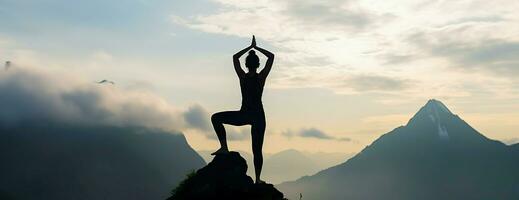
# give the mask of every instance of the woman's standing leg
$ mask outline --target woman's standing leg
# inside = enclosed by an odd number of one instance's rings
[[[263,144],[266,125],[265,119],[263,115],[262,119],[254,120],[256,121],[252,123],[251,131],[252,139],[252,147],[254,159],[254,163],[256,179],[256,183],[261,183],[263,182],[260,177],[261,177],[261,174],[263,162],[262,148]]]
[[[237,111],[224,111],[226,112],[221,112],[213,114],[211,118],[212,123],[215,131],[219,140],[221,146],[220,149],[213,153],[211,154],[213,155],[221,153],[227,153],[228,151],[228,147],[226,137],[226,133],[225,128],[222,124],[227,124],[239,126],[247,124],[247,120],[246,118],[241,112]]]

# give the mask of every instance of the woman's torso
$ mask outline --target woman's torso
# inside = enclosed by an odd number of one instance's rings
[[[242,102],[241,111],[256,112],[263,112],[263,107],[261,97],[262,99],[262,94],[265,81],[257,74],[247,74],[242,78],[240,78],[240,83],[242,98]]]

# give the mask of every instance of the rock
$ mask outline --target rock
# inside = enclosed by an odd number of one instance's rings
[[[234,200],[283,200],[284,195],[271,184],[254,184],[253,179],[246,175],[247,169],[247,165],[245,159],[241,157],[238,152],[231,152],[228,154],[217,155],[210,163],[193,174],[189,175],[177,188],[173,190],[172,195],[168,200],[204,200],[211,199]]]

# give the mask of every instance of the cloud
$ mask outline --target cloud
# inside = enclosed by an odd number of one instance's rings
[[[417,57],[416,55],[408,54],[396,54],[388,53],[380,57],[386,62],[384,64],[392,65],[394,64],[398,64],[407,63],[416,59],[417,59]]]
[[[313,128],[309,128],[311,129],[302,129],[299,133],[298,135],[301,137],[313,138],[324,139],[330,139],[334,138],[326,134],[320,130]]]
[[[241,141],[249,139],[251,134],[250,127],[247,126],[243,127],[225,126],[226,134],[226,139],[229,141]],[[202,132],[206,137],[206,138],[214,140],[218,140],[218,138],[215,132],[213,131]]]
[[[509,77],[517,74],[516,48],[519,16],[513,7],[519,4],[508,0],[488,1],[472,0],[452,2],[442,1],[388,1],[375,3],[365,0],[328,0],[324,1],[268,0],[215,0],[217,8],[209,12],[197,13],[187,17],[172,16],[170,21],[178,25],[203,32],[249,38],[251,34],[255,34],[261,44],[268,43],[276,54],[276,62],[270,87],[281,88],[324,88],[339,94],[361,94],[367,92],[379,92],[395,94],[386,101],[400,101],[404,99],[429,98],[434,96],[460,98],[471,96],[466,87],[453,88],[453,86],[465,85],[471,87],[488,87],[487,81],[476,81],[484,79],[500,79],[505,73]],[[506,93],[509,87],[514,87],[508,83],[499,83],[498,87],[492,88],[498,93]],[[463,70],[490,72],[482,74],[468,73]],[[421,33],[422,38],[417,38],[415,33]],[[423,93],[423,91],[433,91],[435,94]]]
[[[353,140],[351,138],[345,137],[340,137],[342,138],[337,138],[338,141],[350,142]]]
[[[115,86],[95,84],[95,81],[86,80],[73,74],[56,71],[45,70],[35,67],[16,66],[7,71],[0,72],[0,121],[0,125],[6,126],[21,125],[33,122],[88,125],[100,125],[123,126],[156,128],[165,130],[180,131],[188,127],[183,117],[191,114],[183,114],[182,109],[176,108],[163,99],[153,94],[142,91],[137,91],[122,89]],[[191,108],[187,113],[193,113]]]
[[[331,0],[317,1],[305,0],[301,1],[293,0],[285,0],[277,1],[273,0],[253,1],[216,0],[224,9],[210,15],[200,15],[189,18],[172,15],[170,19],[173,23],[180,25],[207,32],[243,36],[248,36],[252,32],[267,38],[282,41],[286,39],[295,39],[289,35],[298,30],[305,30],[309,32],[315,32],[320,31],[324,28],[329,31],[351,31],[363,28],[376,22],[380,16],[376,13],[372,13],[360,6],[357,0]],[[254,23],[250,23],[253,19]]]
[[[473,23],[490,23],[503,22],[507,20],[504,17],[496,15],[490,15],[488,16],[484,16],[464,17],[447,23],[445,26],[456,25],[460,24]]]
[[[338,61],[330,59],[330,55],[315,46],[325,43],[330,46],[335,45],[345,39],[358,41],[352,36],[362,33],[371,26],[375,26],[388,17],[383,14],[373,13],[361,6],[359,0],[331,0],[317,1],[305,0],[301,1],[293,0],[264,0],[256,1],[216,0],[218,8],[213,13],[203,14],[198,14],[187,17],[182,17],[178,15],[171,15],[170,20],[173,24],[204,32],[249,38],[252,34],[256,35],[260,42],[265,41],[276,48],[277,65],[285,67],[297,67],[291,70],[312,66],[319,66],[324,70]],[[349,53],[337,51],[333,54]],[[355,47],[356,44],[349,44]]]
[[[218,140],[217,136],[214,130],[210,121],[210,115],[208,111],[203,107],[199,105],[194,105],[187,109],[183,114],[185,120],[188,128],[193,129],[197,132],[205,136],[206,138],[214,140]],[[225,126],[227,140],[234,141],[241,141],[250,138],[250,127],[246,126],[247,127],[243,127]]]
[[[183,117],[184,117],[189,127],[199,129],[205,131],[210,131],[212,130],[212,126],[210,121],[209,120],[209,116],[208,112],[201,106],[199,105],[195,105],[191,107],[187,110],[187,111],[183,113]]]
[[[507,38],[489,33],[488,27],[482,30],[482,25],[460,25],[453,27],[448,27],[443,29],[423,31],[413,34],[408,37],[408,41],[420,48],[430,55],[436,57],[444,58],[451,62],[451,67],[468,71],[475,71],[493,74],[511,76],[516,76],[519,72],[519,57],[516,56],[519,54],[519,39],[513,38]]]
[[[400,93],[412,89],[413,86],[419,82],[417,80],[405,79],[391,76],[372,74],[350,74],[338,73],[334,75],[320,75],[318,72],[312,75],[304,74],[295,74],[293,73],[281,78],[274,83],[276,87],[283,88],[311,87],[314,88],[332,88],[336,93],[345,94],[353,94],[373,92],[382,93]]]
[[[323,140],[332,140],[349,142],[352,141],[350,138],[344,137],[334,137],[330,135],[329,135],[322,131],[316,128],[306,128],[295,131],[290,130],[280,133],[284,136],[289,138],[294,137],[311,138]]]
[[[135,89],[121,88],[117,86],[96,84],[94,80],[86,80],[82,77],[59,71],[50,71],[36,67],[18,66],[6,71],[0,71],[0,126],[15,126],[36,123],[46,123],[95,126],[100,125],[105,125],[125,127],[142,127],[167,130],[173,132],[194,130],[194,132],[202,134],[208,138],[218,140],[209,120],[210,116],[207,110],[200,105],[194,105],[186,109],[175,107],[163,99],[141,88]],[[250,127],[226,127],[228,140],[245,140],[250,138]]]
[[[400,91],[406,89],[411,85],[409,80],[405,80],[383,76],[371,75],[358,75],[345,80],[344,84],[346,87],[350,87],[357,91]]]
[[[226,127],[227,132],[227,136],[228,140],[234,141],[233,140],[237,141],[241,141],[249,139],[251,134],[250,127],[235,127],[229,128],[231,127]]]
[[[357,1],[349,0],[333,0],[315,1],[305,0],[301,1],[293,0],[280,1],[285,4],[283,11],[295,21],[298,21],[301,25],[306,26],[309,24],[316,27],[330,26],[334,26],[354,28],[361,28],[373,23],[374,18],[374,14],[368,12],[364,10],[356,5]]]
[[[112,55],[105,51],[101,50],[94,52],[92,55],[93,60],[99,61],[103,61],[107,62],[108,61],[112,61],[113,59],[113,55]]]

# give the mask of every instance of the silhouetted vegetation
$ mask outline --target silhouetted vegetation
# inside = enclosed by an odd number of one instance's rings
[[[194,175],[195,177],[196,171],[192,170],[194,171],[192,171],[186,175],[186,178],[180,182],[178,186],[171,191],[171,198],[178,199],[179,199],[186,195],[187,191],[189,185],[192,185],[193,179]]]

